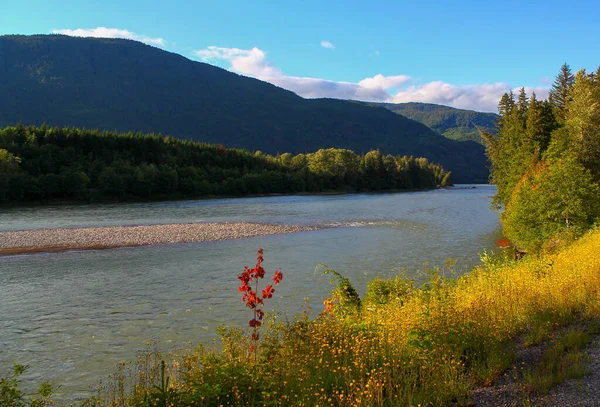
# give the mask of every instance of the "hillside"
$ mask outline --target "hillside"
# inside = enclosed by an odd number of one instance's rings
[[[499,117],[497,114],[460,109],[440,105],[424,103],[410,103],[390,104],[375,104],[384,107],[393,112],[419,122],[450,139],[462,141],[474,141],[483,145],[483,143],[476,126],[488,132],[496,133],[496,123]]]
[[[454,182],[486,182],[488,174],[484,148],[476,143],[447,140],[422,124],[380,108],[353,102],[329,99],[304,99],[288,91],[258,80],[241,76],[207,64],[192,61],[181,56],[131,40],[87,38],[78,38],[56,35],[0,36],[0,93],[11,96],[0,99],[0,127],[19,123],[33,125],[70,126],[110,130],[168,134],[178,138],[262,151],[272,154],[283,152],[298,153],[333,147],[350,149],[360,154],[378,148],[385,154],[423,156],[452,170]]]

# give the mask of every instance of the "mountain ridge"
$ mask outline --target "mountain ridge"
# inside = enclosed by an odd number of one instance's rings
[[[362,103],[335,99],[304,99],[294,93],[265,82],[240,75],[157,48],[127,39],[83,38],[56,35],[17,36],[0,36],[0,92],[13,97],[0,99],[0,126],[13,125],[19,122],[30,125],[70,126],[127,132],[160,133],[178,138],[262,151],[272,154],[309,152],[331,147],[350,149],[359,154],[375,148],[386,154],[423,156],[453,171],[453,180],[461,182],[486,182],[488,175],[483,147],[473,142],[463,143],[445,139],[420,123],[377,106],[366,106]]]
[[[409,102],[407,103],[379,103],[371,104],[383,107],[393,112],[417,121],[423,124],[447,138],[460,141],[474,141],[483,145],[483,141],[479,133],[479,129],[493,133],[497,133],[496,123],[500,116],[494,113],[455,108],[450,106],[429,103],[415,102]]]

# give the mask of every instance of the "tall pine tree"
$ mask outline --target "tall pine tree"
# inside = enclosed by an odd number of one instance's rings
[[[565,119],[566,109],[568,103],[571,99],[571,93],[572,87],[575,82],[575,78],[568,64],[563,64],[559,73],[556,77],[549,93],[549,101],[553,106],[557,120],[563,123]]]

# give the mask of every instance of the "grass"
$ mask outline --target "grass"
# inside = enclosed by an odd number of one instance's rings
[[[582,351],[591,341],[593,337],[592,335],[597,334],[600,330],[596,319],[582,327],[575,327],[568,329],[552,341],[551,345],[545,352],[541,360],[535,365],[527,369],[523,372],[524,382],[529,390],[538,394],[547,394],[551,387],[563,383],[566,379],[581,378],[585,375],[587,371],[586,367],[588,360],[587,356]]]
[[[491,384],[516,361],[514,338],[523,334],[527,345],[543,342],[557,327],[566,325],[579,318],[594,318],[600,316],[600,256],[596,255],[600,242],[600,230],[595,230],[559,253],[526,258],[518,262],[484,256],[484,264],[458,279],[444,279],[435,270],[424,287],[415,288],[414,282],[400,278],[374,281],[359,308],[340,297],[349,289],[334,289],[333,298],[328,299],[326,310],[314,319],[302,314],[292,323],[273,316],[263,325],[258,355],[249,351],[252,344],[246,332],[233,328],[221,329],[222,347],[201,347],[183,355],[172,356],[165,366],[166,373],[170,378],[168,395],[157,372],[164,355],[157,355],[150,367],[133,369],[130,375],[118,375],[122,390],[119,398],[110,397],[111,391],[101,390],[94,401],[99,406],[119,405],[142,406],[235,406],[258,405],[287,406],[426,406],[469,405],[472,386]],[[542,363],[528,373],[530,386],[542,392],[563,377],[576,377],[585,373],[582,349],[590,334],[570,330],[557,339]],[[117,388],[118,380],[108,387]]]
[[[314,317],[307,312],[290,321],[272,315],[265,318],[257,351],[252,351],[251,331],[233,327],[221,327],[221,346],[202,346],[179,354],[143,353],[138,360],[124,366],[98,389],[96,396],[87,402],[91,406],[171,407],[188,406],[244,406],[257,405],[282,406],[468,406],[474,386],[491,384],[516,361],[515,338],[522,335],[528,344],[540,343],[553,334],[557,327],[567,325],[576,320],[600,318],[600,230],[595,230],[558,253],[527,257],[517,262],[484,254],[482,265],[458,279],[441,278],[442,270],[433,270],[427,283],[419,288],[403,277],[374,281],[362,302],[343,297],[354,292],[342,276],[334,273],[338,284],[326,304],[325,311]],[[570,330],[556,339],[541,363],[528,372],[530,387],[542,392],[563,377],[577,377],[585,372],[582,348],[592,333]]]

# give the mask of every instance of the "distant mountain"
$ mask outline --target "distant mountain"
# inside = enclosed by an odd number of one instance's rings
[[[264,151],[272,154],[310,152],[329,147],[348,148],[360,154],[379,147],[384,154],[423,156],[452,170],[454,182],[486,182],[488,174],[483,146],[473,142],[460,142],[446,139],[422,124],[379,107],[368,106],[357,102],[328,99],[304,99],[291,92],[258,80],[238,75],[217,67],[187,59],[182,56],[130,40],[68,37],[59,35],[37,35],[33,36],[0,36],[0,95],[0,127],[19,123],[37,125],[68,126],[163,134],[180,138]]]
[[[483,141],[480,136],[477,127],[488,132],[496,133],[496,123],[499,116],[496,114],[459,109],[435,104],[421,103],[408,103],[392,104],[384,103],[375,105],[384,107],[391,111],[422,123],[442,135],[450,139],[462,141],[473,141],[483,144]]]

